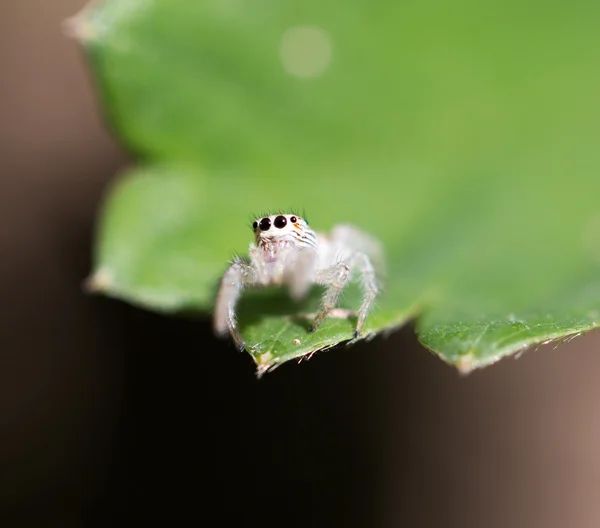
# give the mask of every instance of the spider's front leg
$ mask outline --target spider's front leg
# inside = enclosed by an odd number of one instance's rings
[[[370,258],[364,253],[355,253],[351,260],[351,265],[353,269],[355,265],[359,269],[362,289],[363,293],[363,297],[358,314],[357,323],[354,334],[355,338],[359,336],[361,332],[368,313],[372,307],[378,292],[378,288],[375,270]]]
[[[354,334],[355,339],[362,331],[367,316],[372,307],[379,290],[378,279],[384,272],[384,264],[383,249],[379,241],[368,234],[350,225],[338,225],[332,232],[332,243],[338,252],[344,255],[344,259],[350,267],[353,275],[358,276],[363,294],[361,305],[358,312],[357,322]]]
[[[317,283],[326,286],[326,289],[323,298],[321,307],[315,318],[311,328],[311,332],[315,331],[327,316],[332,309],[336,306],[340,295],[343,289],[347,284],[350,278],[350,267],[343,262],[339,262],[330,267],[320,271],[317,275]]]
[[[241,258],[236,258],[224,274],[221,281],[215,304],[215,311],[213,320],[214,330],[217,335],[225,335],[229,332],[239,350],[244,350],[244,343],[237,326],[236,315],[236,308],[241,292],[244,287],[255,285],[256,280],[254,268]]]

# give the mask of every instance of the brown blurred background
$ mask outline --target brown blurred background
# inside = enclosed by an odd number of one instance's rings
[[[151,520],[218,524],[291,526],[600,527],[600,433],[599,334],[591,334],[557,347],[545,346],[464,378],[419,347],[410,328],[356,347],[334,349],[298,366],[290,363],[257,382],[251,361],[227,343],[212,339],[207,321],[167,319],[113,301],[85,296],[80,286],[89,269],[94,220],[105,186],[128,160],[103,125],[82,53],[61,31],[61,21],[83,7],[80,0],[3,0],[0,4],[0,242],[0,526],[136,526]]]

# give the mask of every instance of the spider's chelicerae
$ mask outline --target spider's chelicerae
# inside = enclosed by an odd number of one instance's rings
[[[311,331],[315,331],[336,305],[343,289],[352,278],[357,278],[362,285],[363,297],[358,313],[354,336],[358,338],[363,328],[365,320],[378,292],[376,269],[380,267],[382,254],[379,242],[351,225],[337,225],[329,235],[314,232],[303,218],[294,214],[276,214],[262,217],[252,223],[256,243],[250,244],[249,260],[237,256],[223,275],[217,297],[214,313],[214,329],[217,334],[224,335],[229,332],[239,349],[244,349],[244,344],[236,323],[236,306],[242,289],[274,285],[288,285],[293,299],[299,300],[306,296],[311,286],[316,283],[325,287],[321,306],[312,323]]]

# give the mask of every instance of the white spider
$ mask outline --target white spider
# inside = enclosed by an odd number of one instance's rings
[[[354,334],[355,338],[361,333],[365,320],[378,292],[375,266],[380,267],[382,251],[377,240],[349,225],[337,225],[328,236],[314,232],[303,218],[294,214],[275,214],[257,219],[253,224],[255,244],[250,244],[250,260],[237,256],[223,275],[216,300],[214,315],[214,330],[219,335],[225,335],[229,332],[238,348],[243,351],[244,344],[236,323],[236,306],[242,289],[272,285],[288,285],[293,299],[299,300],[306,296],[313,283],[325,286],[321,307],[312,324],[311,331],[315,331],[335,306],[343,289],[353,277],[355,270],[360,272],[358,276],[363,290],[363,299],[359,310]]]

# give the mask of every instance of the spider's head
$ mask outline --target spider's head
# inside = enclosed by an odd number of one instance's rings
[[[256,243],[261,246],[277,244],[283,242],[299,246],[314,246],[315,236],[305,220],[299,216],[294,214],[277,214],[275,215],[265,216],[254,221],[252,226],[255,234]]]

